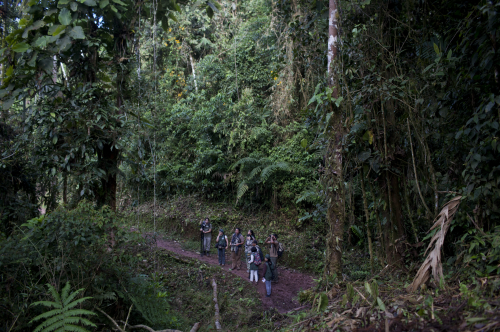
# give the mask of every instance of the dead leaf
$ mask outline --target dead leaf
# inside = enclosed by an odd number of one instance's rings
[[[418,271],[411,285],[407,289],[408,292],[413,292],[417,290],[419,286],[427,282],[430,277],[431,272],[437,284],[443,277],[441,255],[441,251],[446,234],[450,226],[454,216],[457,211],[461,201],[462,196],[457,196],[445,204],[435,220],[434,224],[429,231],[431,231],[439,227],[439,229],[432,238],[425,253],[432,249]]]

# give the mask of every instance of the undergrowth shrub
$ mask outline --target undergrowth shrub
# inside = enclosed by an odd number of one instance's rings
[[[81,296],[93,296],[92,303],[99,306],[114,308],[119,318],[125,319],[127,309],[133,303],[132,299],[150,295],[136,287],[134,278],[149,267],[142,259],[142,253],[148,250],[143,238],[138,234],[123,227],[123,220],[107,207],[96,210],[90,202],[82,201],[73,211],[61,207],[48,215],[30,220],[15,230],[9,238],[0,239],[0,306],[7,310],[0,310],[0,321],[6,322],[5,330],[33,330],[33,317],[43,313],[41,306],[29,306],[30,303],[48,300],[48,295],[42,284],[50,284],[56,293],[60,292],[63,285],[69,282],[77,288],[82,289]],[[137,319],[140,323],[156,322],[146,315]],[[146,277],[143,289],[149,289],[147,284],[153,282]],[[157,321],[158,325],[169,322]],[[162,299],[163,308],[168,309]]]

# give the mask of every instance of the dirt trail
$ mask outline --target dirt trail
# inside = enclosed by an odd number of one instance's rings
[[[266,297],[265,285],[262,281],[262,264],[259,273],[259,281],[257,285],[250,283],[245,263],[243,261],[241,270],[229,270],[231,265],[230,254],[228,250],[226,252],[226,265],[221,268],[248,281],[250,287],[256,287],[261,298],[264,310],[268,310],[274,308],[281,313],[287,312],[300,306],[296,299],[299,291],[305,289],[312,287],[313,283],[312,276],[289,269],[278,264],[279,278],[279,283],[272,283],[272,294],[270,298]],[[183,250],[179,242],[165,239],[157,239],[157,246],[182,256],[199,260],[212,265],[219,266],[216,249],[212,250],[210,257],[204,256],[200,256],[199,253]]]

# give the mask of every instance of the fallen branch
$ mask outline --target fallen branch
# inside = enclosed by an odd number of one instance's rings
[[[199,321],[197,324],[196,322],[190,331],[191,332],[197,332],[198,328],[199,330],[200,325]]]
[[[215,303],[215,325],[217,330],[221,330],[222,329],[220,321],[220,316],[218,303],[217,298],[217,285],[215,279],[215,278],[212,279],[213,295],[213,299]]]
[[[358,292],[361,297],[371,306],[372,306],[372,302],[371,304],[366,298],[357,288],[353,287],[354,291],[355,289],[357,293]]]
[[[138,325],[130,326],[129,324],[128,328],[131,329],[139,329],[141,328],[146,330],[150,332],[183,332],[179,330],[167,329],[155,331],[155,330],[145,325]],[[100,308],[96,307],[94,308],[104,315],[111,321],[118,331],[122,332],[126,332],[124,329],[120,328],[120,327],[117,322],[102,310]],[[126,323],[122,321],[118,322],[124,323]],[[196,322],[195,327],[197,323]]]
[[[418,289],[418,287],[426,282],[430,277],[431,271],[432,269],[432,274],[435,280],[439,283],[443,276],[441,258],[441,250],[444,243],[445,236],[450,226],[454,216],[457,211],[461,201],[462,196],[457,196],[445,204],[436,219],[434,224],[429,231],[431,231],[439,227],[440,228],[431,239],[425,254],[433,247],[434,247],[420,267],[411,285],[407,289],[408,292],[412,292]]]

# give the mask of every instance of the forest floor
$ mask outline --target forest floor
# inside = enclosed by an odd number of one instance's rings
[[[226,265],[221,268],[249,282],[249,287],[256,287],[262,302],[263,310],[269,310],[273,308],[281,313],[289,312],[302,306],[297,299],[299,291],[311,288],[313,285],[313,276],[278,265],[279,282],[272,284],[272,293],[271,297],[266,297],[265,285],[262,281],[262,274],[263,264],[259,270],[259,280],[258,285],[250,284],[249,276],[246,270],[246,265],[243,260],[241,270],[231,270],[230,252],[226,250]],[[219,266],[216,250],[212,251],[210,256],[200,256],[199,253],[183,249],[181,242],[164,238],[157,238],[157,246],[176,254],[176,255],[199,260],[205,263],[216,266]]]

